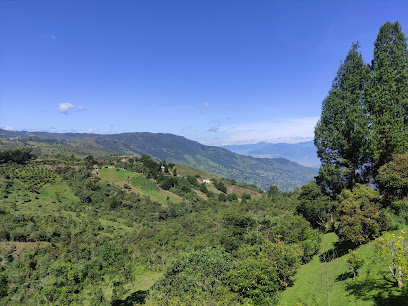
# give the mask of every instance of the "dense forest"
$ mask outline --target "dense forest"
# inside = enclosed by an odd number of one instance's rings
[[[316,180],[286,193],[273,184],[265,191],[251,184],[240,183],[201,171],[143,155],[106,154],[97,158],[80,147],[38,139],[32,141],[2,138],[0,149],[0,305],[54,305],[240,305],[381,304],[406,305],[408,277],[408,248],[405,241],[408,221],[408,63],[406,38],[398,22],[383,24],[374,45],[374,59],[370,65],[365,64],[355,43],[340,66],[327,97],[323,102],[321,117],[315,129],[315,142],[322,165]],[[318,287],[318,292],[311,292],[304,283]],[[319,274],[321,283],[310,278]]]

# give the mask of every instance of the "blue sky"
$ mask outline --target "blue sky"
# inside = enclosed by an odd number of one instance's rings
[[[0,127],[15,130],[105,133],[140,132],[160,132],[177,134],[210,145],[253,143],[261,141],[280,142],[298,142],[312,139],[314,127],[320,115],[322,101],[327,94],[340,64],[355,41],[359,41],[364,60],[368,63],[372,60],[373,44],[381,25],[388,21],[399,21],[404,31],[408,35],[408,1],[357,1],[256,1],[224,0],[188,1],[120,0],[76,1],[72,0],[46,1],[0,0]]]

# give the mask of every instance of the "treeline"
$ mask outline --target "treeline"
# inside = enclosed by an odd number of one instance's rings
[[[21,149],[10,150],[0,151],[0,164],[8,163],[9,162],[13,162],[19,164],[24,164],[28,161],[33,159],[35,156],[32,148],[26,148],[28,147]]]

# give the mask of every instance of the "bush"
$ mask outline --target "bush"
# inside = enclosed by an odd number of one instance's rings
[[[232,257],[223,249],[218,247],[216,248],[208,248],[203,250],[186,252],[181,254],[177,257],[166,271],[161,279],[153,286],[152,300],[160,301],[160,305],[169,300],[178,300],[183,304],[187,301],[191,300],[198,301],[204,301],[208,299],[215,299],[225,291],[226,287],[224,281],[227,274],[231,269],[233,265]]]
[[[227,189],[225,185],[220,181],[216,182],[215,181],[214,185],[218,190],[226,194],[227,193]]]
[[[262,304],[269,305],[277,303],[277,297],[275,294],[278,290],[278,285],[279,283],[278,276],[274,267],[265,257],[261,259],[251,257],[237,263],[235,267],[227,273],[227,282],[231,290],[232,291],[237,293],[248,300],[252,304],[258,305]]]
[[[199,190],[205,194],[209,193],[208,192],[208,190],[205,184],[206,183],[201,183],[200,185],[200,189]]]
[[[377,182],[380,192],[390,199],[395,200],[401,199],[408,196],[408,152],[404,154],[396,154],[391,161],[383,166],[379,169],[379,173],[376,178]]]
[[[353,272],[353,279],[355,279],[358,273],[358,270],[364,265],[365,261],[365,259],[361,254],[354,251],[349,250],[349,256],[347,260],[347,262],[350,266]]]
[[[226,202],[227,198],[225,194],[224,193],[220,193],[218,197],[218,200],[221,202]]]
[[[227,197],[227,201],[231,202],[234,201],[238,201],[238,196],[236,194],[232,193],[230,194],[228,194]]]
[[[381,208],[379,202],[379,193],[368,186],[357,184],[353,191],[345,190],[340,194],[340,204],[338,210],[340,217],[339,221],[335,225],[335,230],[338,236],[342,239],[350,241],[355,244],[363,244],[379,236],[381,232],[390,228],[389,213]]]

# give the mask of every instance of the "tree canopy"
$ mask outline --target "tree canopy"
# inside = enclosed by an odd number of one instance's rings
[[[398,22],[392,23],[388,22],[380,27],[380,31],[374,44],[374,57],[371,66],[371,77],[365,92],[365,102],[370,115],[370,126],[373,130],[373,134],[371,138],[371,160],[373,164],[375,173],[381,166],[390,161],[393,153],[405,153],[408,149],[408,72],[407,39]]]
[[[325,192],[335,197],[345,188],[352,189],[358,183],[367,183],[377,175],[380,167],[391,161],[393,154],[408,152],[408,71],[407,40],[398,22],[392,23],[388,22],[381,26],[378,36],[374,44],[374,58],[370,66],[364,64],[362,57],[358,50],[358,44],[354,44],[339,68],[331,89],[322,104],[322,111],[320,119],[315,128],[315,142],[322,165],[316,181]]]

